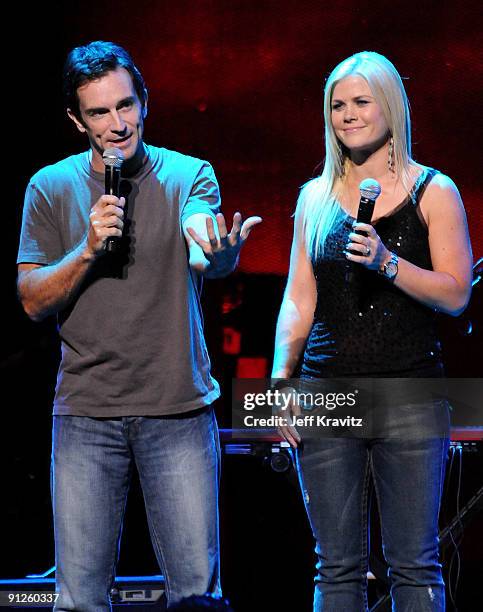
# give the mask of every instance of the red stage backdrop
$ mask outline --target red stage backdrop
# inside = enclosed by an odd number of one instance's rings
[[[240,269],[248,274],[207,284],[205,317],[216,376],[229,381],[232,371],[268,365],[272,352],[274,318],[281,302],[282,275],[287,273],[294,207],[300,186],[313,176],[323,157],[322,92],[326,76],[339,61],[358,50],[376,50],[390,58],[404,77],[412,108],[414,158],[449,174],[460,188],[468,213],[475,259],[483,254],[479,141],[477,130],[483,63],[477,49],[479,6],[474,0],[346,0],[340,3],[323,0],[69,0],[64,2],[10,3],[4,28],[2,73],[5,89],[2,120],[3,137],[2,246],[7,259],[2,306],[5,313],[0,356],[5,419],[0,454],[3,493],[0,515],[0,578],[45,570],[54,559],[49,493],[50,414],[57,359],[53,320],[34,325],[22,312],[15,295],[16,257],[24,192],[29,177],[41,167],[86,148],[86,142],[65,116],[61,96],[61,72],[66,53],[73,47],[97,39],[112,40],[128,48],[144,74],[149,88],[149,112],[146,124],[146,141],[212,161],[221,184],[224,212],[231,217],[236,210],[264,217],[264,223],[255,229],[243,253]],[[273,565],[272,558],[284,560],[285,549],[277,556],[277,548],[250,539],[230,545],[235,529],[226,528],[225,552],[235,560],[223,562],[226,593],[234,602],[256,585],[261,589],[279,579],[280,563]],[[474,299],[468,315],[476,331],[466,338],[459,331],[468,327],[467,313],[455,322],[446,344],[453,376],[481,370],[481,325],[475,314],[478,300]],[[465,535],[461,590],[470,610],[480,600],[478,529]],[[276,504],[277,497],[261,478],[255,490],[249,472],[250,494],[238,486],[237,473],[227,478],[225,518],[240,499],[239,516],[253,499]],[[125,555],[128,572],[142,572],[143,562],[149,565],[149,545],[140,544],[141,555]],[[311,569],[297,568],[304,584],[286,596],[311,598]],[[469,468],[463,478],[463,485],[478,477],[482,470]],[[133,539],[137,538],[145,517],[132,520]],[[268,551],[272,557],[264,565],[258,549]],[[277,573],[271,582],[263,572],[270,568]],[[310,554],[291,555],[311,564]],[[230,402],[230,388],[227,382],[223,401]],[[298,601],[293,609],[309,609]],[[254,572],[245,583],[245,572]]]
[[[299,187],[311,177],[323,154],[322,90],[327,73],[342,59],[359,50],[376,50],[390,57],[405,80],[411,104],[413,124],[413,150],[415,158],[450,175],[459,186],[467,208],[475,256],[482,256],[482,216],[477,203],[481,196],[479,150],[475,129],[479,118],[478,92],[482,81],[482,59],[474,45],[478,34],[478,10],[474,2],[416,1],[348,0],[341,5],[321,1],[199,0],[170,2],[139,0],[135,2],[68,2],[61,17],[65,49],[92,39],[110,39],[128,47],[143,71],[150,90],[150,111],[146,128],[146,141],[208,158],[214,165],[221,184],[225,212],[230,215],[239,208],[245,215],[259,213],[265,220],[242,256],[241,269],[247,272],[285,274],[287,270],[294,207]],[[53,63],[49,68],[52,72],[61,68]],[[71,147],[78,146],[72,133]]]

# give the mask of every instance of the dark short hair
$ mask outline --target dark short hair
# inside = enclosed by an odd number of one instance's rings
[[[64,67],[63,78],[63,85],[66,108],[70,109],[75,116],[80,120],[79,102],[77,90],[85,82],[94,80],[104,76],[107,72],[115,70],[119,67],[125,68],[132,77],[134,88],[143,107],[147,98],[147,92],[144,80],[139,70],[135,65],[129,53],[121,47],[111,42],[95,41],[83,46],[76,47],[69,53]]]

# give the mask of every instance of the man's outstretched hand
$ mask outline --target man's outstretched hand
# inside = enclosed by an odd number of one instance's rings
[[[186,231],[194,242],[200,247],[208,264],[202,270],[198,262],[191,265],[209,278],[219,278],[227,275],[234,270],[237,264],[240,251],[253,227],[262,222],[261,216],[251,216],[242,223],[242,215],[237,211],[233,218],[233,225],[230,233],[228,233],[224,215],[219,212],[216,216],[216,228],[212,217],[206,216],[206,233],[204,238],[191,226],[186,226]]]

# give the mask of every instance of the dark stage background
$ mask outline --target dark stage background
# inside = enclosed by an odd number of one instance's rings
[[[227,281],[206,283],[204,296],[207,333],[216,375],[224,385],[225,398],[216,407],[221,424],[229,425],[230,376],[237,374],[263,375],[270,365],[274,326],[286,275],[292,231],[292,216],[299,187],[312,176],[323,155],[322,89],[325,77],[341,59],[359,50],[376,50],[388,56],[404,77],[412,109],[414,158],[448,173],[458,185],[466,205],[476,261],[483,251],[482,233],[479,120],[483,61],[477,47],[479,6],[475,2],[350,0],[342,3],[298,1],[123,1],[111,2],[52,2],[30,7],[11,5],[4,27],[3,71],[6,87],[3,95],[4,165],[4,239],[3,326],[0,367],[3,395],[1,462],[0,577],[16,577],[43,570],[54,563],[49,493],[50,413],[58,351],[53,320],[33,325],[20,310],[15,297],[16,255],[24,190],[29,177],[41,167],[85,148],[85,143],[64,115],[60,93],[62,64],[69,48],[96,39],[113,40],[128,48],[144,74],[149,90],[149,112],[146,124],[146,141],[210,160],[221,184],[224,213],[260,214],[265,222],[253,232],[241,258],[239,272]],[[225,460],[222,495],[222,528],[225,591],[238,610],[308,610],[311,596],[312,545],[293,475],[274,475],[255,457],[230,457]],[[457,320],[442,316],[440,322],[449,375],[482,376],[481,287],[477,288],[468,312]],[[143,510],[137,489],[129,504],[119,573],[157,573],[145,532]],[[476,520],[464,535],[458,610],[476,610],[480,603],[476,582],[483,530]],[[464,459],[462,496],[468,498],[481,481],[482,451]],[[464,334],[471,319],[474,333]]]

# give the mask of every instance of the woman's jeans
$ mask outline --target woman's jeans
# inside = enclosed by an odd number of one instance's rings
[[[57,590],[60,594],[55,606],[55,611],[98,612],[110,610],[109,592],[113,583],[126,501],[133,464],[137,467],[144,498],[151,538],[158,562],[165,578],[168,601],[172,603],[186,596],[208,592],[219,594],[218,498],[219,452],[218,432],[214,413],[210,408],[195,412],[167,417],[124,417],[116,419],[105,419],[71,416],[55,416],[53,425],[52,488],[56,550],[56,572]]]
[[[368,566],[368,500],[369,480],[372,475],[380,515],[384,556],[388,564],[393,610],[399,612],[442,612],[445,608],[444,586],[438,555],[438,519],[448,448],[448,438],[419,436],[416,428],[404,438],[390,437],[365,438],[343,437],[307,438],[295,454],[299,477],[306,507],[315,539],[318,559],[314,599],[314,612],[359,612],[367,610],[366,577]],[[424,421],[425,406],[414,406],[412,417],[420,410]]]

